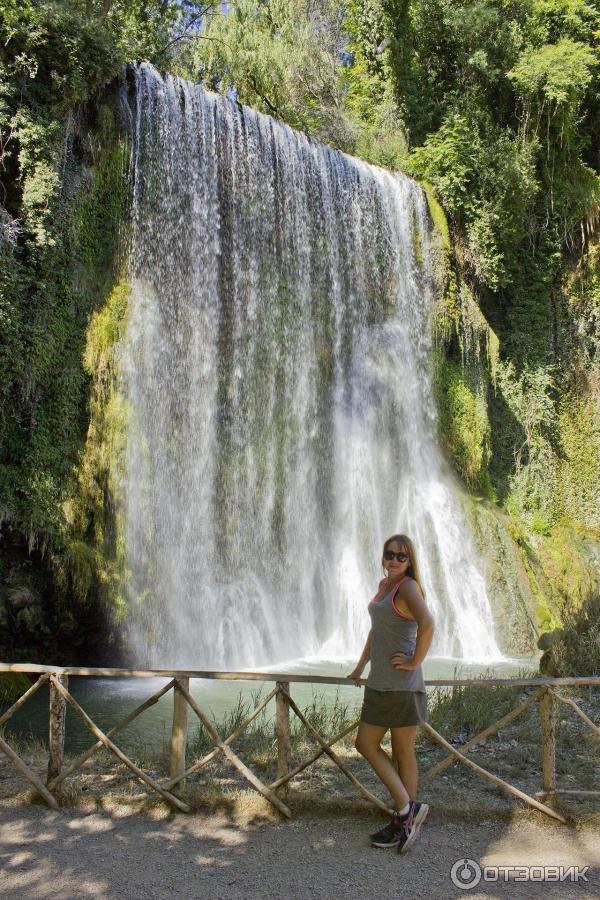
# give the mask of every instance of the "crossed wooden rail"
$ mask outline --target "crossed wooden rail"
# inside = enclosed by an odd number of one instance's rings
[[[181,812],[190,812],[190,807],[180,795],[185,792],[186,778],[222,754],[245,779],[286,817],[293,815],[285,802],[289,782],[324,754],[328,756],[357,790],[372,803],[387,812],[388,805],[369,791],[349,770],[331,748],[358,726],[358,719],[328,740],[313,727],[291,696],[290,682],[349,685],[346,678],[272,673],[139,670],[39,666],[31,664],[0,664],[0,671],[38,674],[38,679],[0,718],[0,728],[48,681],[50,688],[48,776],[45,785],[0,735],[0,749],[53,809],[60,809],[54,792],[102,747],[107,748],[144,783]],[[555,700],[567,706],[600,738],[600,730],[572,699],[564,697],[556,690],[562,686],[600,685],[600,677],[585,678],[485,679],[429,680],[428,686],[506,685],[516,688],[534,688],[533,692],[516,707],[459,748],[454,747],[426,722],[422,726],[431,737],[448,751],[448,756],[424,773],[420,780],[423,785],[458,761],[497,786],[547,815],[564,823],[564,817],[540,800],[558,794],[600,796],[600,791],[586,791],[557,788],[555,769]],[[535,702],[539,702],[542,752],[542,790],[532,797],[477,764],[467,756],[470,750],[514,720]],[[68,690],[69,675],[96,677],[168,677],[169,681],[106,733],[97,726]],[[173,689],[174,695],[169,778],[160,782],[139,768],[112,740],[146,710]],[[275,682],[275,687],[227,738],[222,739],[213,723],[198,705],[189,690],[190,678]],[[277,779],[267,786],[230,747],[274,697],[276,702]],[[64,763],[65,719],[68,702],[97,741],[65,768]],[[193,710],[214,744],[213,750],[186,767],[187,709]],[[311,755],[291,768],[290,710],[297,716],[318,746]]]

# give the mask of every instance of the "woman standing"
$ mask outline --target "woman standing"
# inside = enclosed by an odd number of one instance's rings
[[[371,843],[377,847],[397,847],[399,852],[406,852],[415,840],[429,810],[428,804],[416,802],[418,772],[415,751],[416,726],[426,718],[426,694],[421,665],[430,647],[434,630],[434,621],[425,603],[413,544],[406,535],[398,534],[386,539],[383,549],[382,562],[387,577],[380,582],[377,593],[370,602],[371,629],[359,661],[349,677],[358,685],[366,662],[371,661],[355,747],[370,764],[390,792],[394,801],[394,810],[389,824],[371,836]],[[393,761],[381,747],[381,740],[390,729]]]

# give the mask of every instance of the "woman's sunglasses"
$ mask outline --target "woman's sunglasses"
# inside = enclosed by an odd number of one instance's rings
[[[385,550],[383,556],[386,561],[390,561],[395,558],[399,563],[405,562],[409,559],[409,555],[404,552],[394,552],[390,550]]]

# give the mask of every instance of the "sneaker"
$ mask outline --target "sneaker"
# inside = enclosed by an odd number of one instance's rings
[[[418,837],[420,832],[420,829],[426,818],[429,811],[429,806],[424,803],[420,803],[416,801],[411,801],[411,811],[412,815],[406,817],[403,839],[398,843],[398,852],[403,853],[407,852]]]
[[[408,813],[402,817],[396,813],[392,814],[389,824],[377,832],[370,836],[370,841],[373,846],[382,848],[395,847],[399,847],[406,839],[407,829],[407,824],[412,823],[413,804],[411,800],[411,805]]]

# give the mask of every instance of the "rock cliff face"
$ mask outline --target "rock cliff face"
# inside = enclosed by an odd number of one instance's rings
[[[491,600],[498,643],[507,656],[528,656],[535,653],[539,636],[543,627],[540,621],[535,582],[532,584],[531,571],[525,557],[511,533],[511,523],[508,516],[487,501],[474,501],[472,509],[472,517],[479,551],[485,562],[486,579]]]

